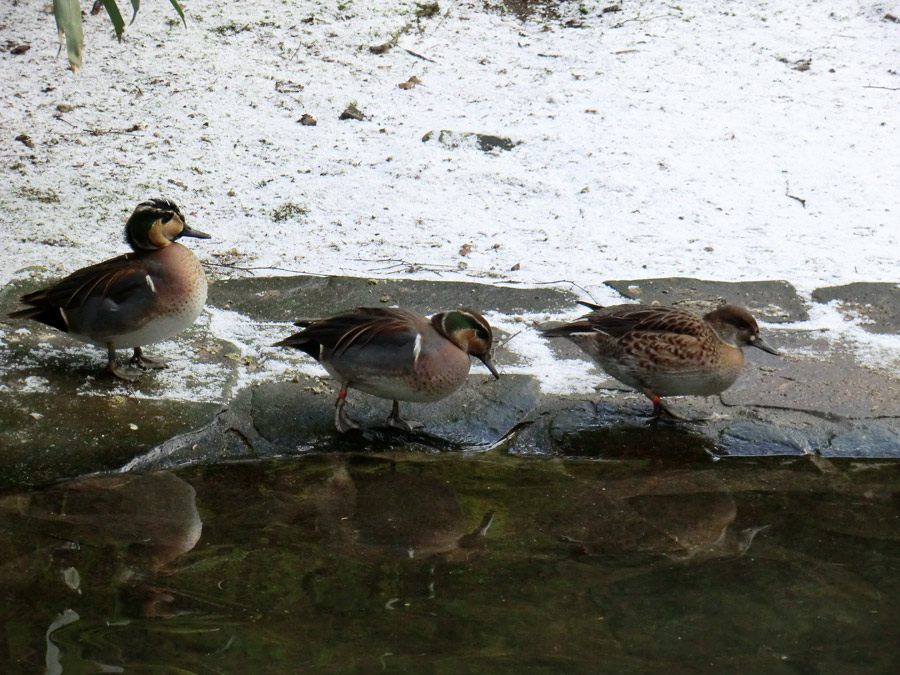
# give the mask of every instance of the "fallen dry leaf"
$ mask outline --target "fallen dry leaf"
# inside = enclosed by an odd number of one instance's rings
[[[395,39],[390,41],[383,43],[379,45],[373,45],[369,47],[369,52],[376,54],[384,54],[389,50],[396,45]]]
[[[398,84],[398,87],[402,89],[407,90],[411,89],[422,82],[415,76],[411,76],[407,81],[402,83]]]
[[[365,115],[353,104],[350,104],[341,114],[339,117],[340,120],[344,120],[351,119],[362,121],[366,119]]]
[[[295,93],[303,91],[304,87],[302,84],[290,81],[277,80],[275,86],[276,91],[280,93]]]

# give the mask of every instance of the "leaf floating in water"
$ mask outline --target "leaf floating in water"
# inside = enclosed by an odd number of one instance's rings
[[[63,578],[66,585],[67,586],[74,591],[81,593],[80,586],[80,575],[77,569],[73,567],[69,567],[63,571]]]

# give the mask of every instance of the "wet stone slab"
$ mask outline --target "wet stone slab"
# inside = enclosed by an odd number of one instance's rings
[[[808,316],[805,305],[790,282],[780,280],[766,281],[736,282],[711,281],[692,278],[673,277],[666,278],[627,280],[611,280],[604,283],[626,297],[647,304],[658,303],[664,305],[682,304],[689,307],[693,306],[701,313],[711,310],[725,302],[744,306],[760,320],[773,323],[786,323],[806,320]]]
[[[812,297],[816,302],[825,303],[836,301],[841,312],[849,318],[864,317],[865,321],[861,324],[864,329],[873,333],[900,334],[900,283],[878,283],[858,282],[845,285],[821,288],[813,291]]]
[[[747,368],[734,386],[720,396],[727,406],[762,406],[790,411],[803,411],[832,418],[871,419],[886,417],[900,417],[900,381],[895,377],[864,368],[846,347],[828,342],[814,333],[770,331],[766,338],[785,353],[781,358],[747,349],[747,356],[762,365],[758,369]]]
[[[465,282],[444,282],[370,279],[351,277],[292,276],[219,281],[211,286],[208,301],[211,305],[236,311],[255,319],[274,321],[291,321],[321,318],[361,306],[399,306],[428,315],[457,307],[468,307],[480,312],[496,311],[509,315],[531,312],[556,312],[576,304],[577,296],[569,291],[552,288],[522,288]]]
[[[822,450],[821,455],[828,457],[879,458],[900,458],[900,427],[896,424],[890,425],[886,423],[878,422],[864,425],[855,425],[850,429],[835,436],[828,447]]]
[[[727,456],[779,456],[828,455],[833,445],[848,428],[847,422],[828,420],[805,412],[749,407],[729,408],[716,399],[678,400],[677,412],[698,421],[673,423],[653,419],[649,402],[643,397],[615,393],[600,400],[588,400],[573,397],[566,400],[544,401],[544,405],[556,405],[556,410],[543,409],[529,424],[516,430],[507,444],[508,452],[515,455],[538,455],[626,462],[641,461],[656,466],[700,466]],[[883,443],[866,450],[834,456],[894,456],[890,433],[900,433],[900,424],[890,420],[881,420]],[[852,448],[853,439],[866,444],[869,438],[849,436],[845,443]]]
[[[580,351],[561,340],[546,342],[554,360],[582,371],[598,390],[577,395],[542,392],[531,356],[515,352],[515,340],[496,354],[503,376],[496,382],[475,362],[468,382],[451,397],[433,404],[402,404],[403,415],[426,423],[425,431],[410,434],[385,427],[390,402],[352,391],[347,410],[365,429],[339,436],[332,427],[336,386],[323,374],[316,376],[304,354],[289,352],[297,365],[247,387],[247,346],[214,335],[215,322],[206,315],[174,341],[153,347],[154,354],[175,354],[175,366],[128,386],[101,377],[103,354],[51,330],[21,322],[0,323],[0,468],[4,477],[0,487],[43,482],[99,470],[160,468],[189,463],[213,463],[304,454],[403,451],[573,458],[688,468],[702,466],[724,456],[798,456],[868,458],[900,456],[900,378],[863,367],[850,346],[830,342],[814,331],[765,328],[766,339],[784,352],[780,358],[748,348],[748,362],[737,384],[720,397],[688,397],[670,402],[675,410],[699,422],[673,425],[652,421],[650,401],[600,373]],[[426,314],[462,305],[507,316],[578,313],[574,293],[547,287],[533,289],[472,283],[301,276],[218,281],[211,286],[209,303],[251,331],[274,329],[270,323],[316,318],[357,306],[405,306]],[[696,309],[727,299],[745,304],[774,322],[800,319],[804,307],[790,286],[779,281],[735,285],[674,279],[666,294],[660,280],[613,282],[642,301],[686,301]],[[40,283],[30,278],[0,291],[0,313],[12,310],[18,294]],[[268,339],[258,354],[249,353],[253,367],[263,367],[271,354]],[[166,397],[170,387],[181,392],[179,400]],[[190,359],[191,369],[178,367],[178,359]],[[498,329],[498,343],[509,336]]]
[[[15,325],[0,326],[0,487],[37,483],[99,471],[113,470],[175,436],[208,424],[222,407],[217,398],[230,395],[236,383],[236,347],[195,326],[181,336],[171,352],[156,348],[151,354],[173,356],[173,362],[166,371],[148,372],[135,383],[123,383],[105,373],[105,354],[95,348],[77,343],[59,332],[32,323],[28,329],[20,329]],[[196,400],[167,400],[167,383],[193,383],[198,389]],[[193,360],[192,374],[183,373],[179,361],[187,356]]]
[[[17,485],[41,484],[66,476],[74,476],[117,469],[134,457],[148,451],[187,429],[202,427],[213,419],[221,405],[214,403],[202,403],[174,405],[168,402],[117,396],[110,397],[94,396],[57,395],[41,393],[5,394],[0,397],[0,427],[3,431],[3,446],[0,452],[0,489]]]
[[[539,400],[538,383],[531,377],[510,375],[495,381],[490,375],[472,374],[465,386],[447,398],[434,403],[423,404],[401,403],[401,415],[425,423],[425,428],[410,434],[385,428],[385,421],[390,409],[390,402],[351,391],[346,408],[350,417],[365,429],[360,432],[347,432],[347,440],[353,442],[355,436],[364,439],[372,434],[389,434],[404,441],[411,441],[439,449],[484,449],[496,443],[521,421],[533,413]],[[302,383],[278,383],[254,388],[252,410],[254,428],[269,442],[286,450],[303,449],[311,450],[334,438],[334,390],[330,386],[324,394]]]
[[[213,422],[205,427],[174,438],[132,461],[129,468],[149,470],[185,463],[214,463],[229,459],[254,459],[320,452],[379,452],[396,448],[429,452],[483,452],[498,443],[525,419],[533,416],[540,399],[536,379],[525,376],[510,375],[496,382],[490,375],[474,374],[463,388],[444,400],[429,404],[401,404],[402,415],[426,424],[424,428],[411,433],[387,427],[385,423],[391,402],[354,392],[348,396],[347,413],[363,428],[343,434],[336,433],[334,426],[335,388],[316,378],[298,377],[296,382],[280,382],[256,386],[241,392]]]
[[[823,429],[816,427],[803,429],[794,427],[777,425],[770,422],[738,421],[728,426],[720,436],[721,447],[730,456],[762,456],[771,455],[786,456],[811,454],[828,447],[830,441],[828,433]]]

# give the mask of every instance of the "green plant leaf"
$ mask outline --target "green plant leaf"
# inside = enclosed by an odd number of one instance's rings
[[[73,71],[77,72],[80,68],[82,63],[82,51],[84,39],[80,5],[78,0],[53,0],[53,9],[61,42],[65,38],[68,59]]]
[[[101,0],[110,18],[116,33],[117,39],[121,42],[125,27],[124,20],[116,3],[115,0]]]
[[[140,6],[140,0],[131,0],[131,4],[133,8],[133,15],[131,21],[129,25],[134,22],[135,18]]]
[[[186,25],[185,15],[181,6],[178,0],[169,0],[181,18],[185,27]]]

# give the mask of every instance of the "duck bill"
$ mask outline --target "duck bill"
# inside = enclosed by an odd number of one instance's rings
[[[770,345],[761,337],[758,337],[751,343],[753,347],[755,347],[761,350],[777,356],[781,356],[781,353]]]
[[[180,236],[184,236],[197,238],[202,239],[209,239],[212,237],[208,234],[200,231],[189,227],[188,225],[184,224]]]
[[[500,376],[493,362],[491,354],[476,355],[476,357],[487,367],[494,377],[494,378],[499,380]]]

